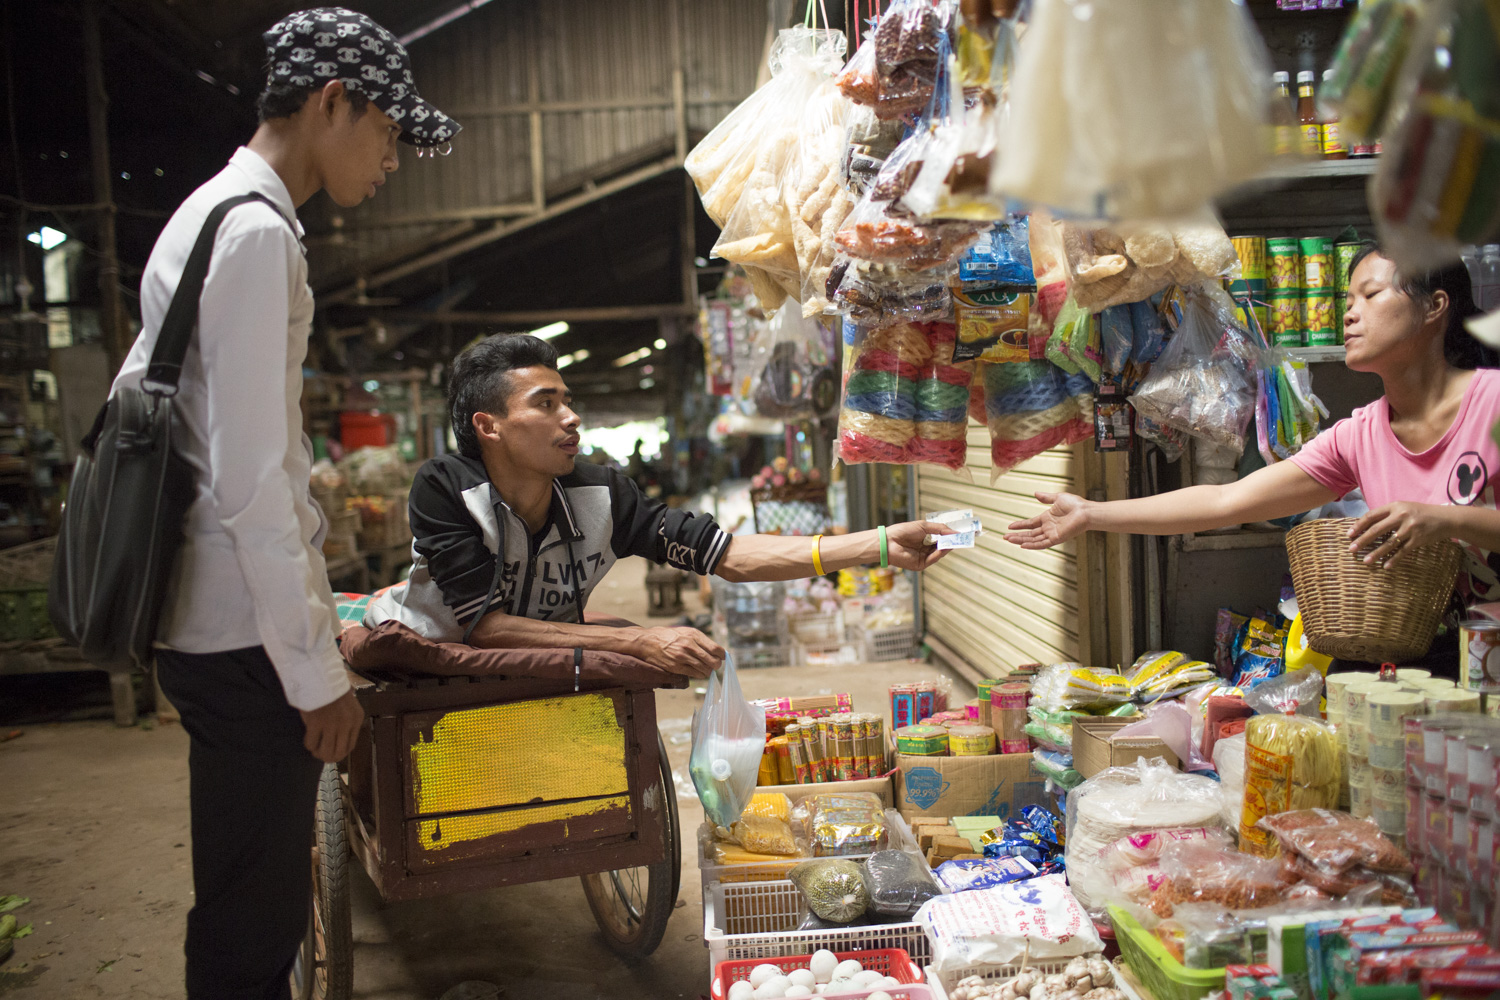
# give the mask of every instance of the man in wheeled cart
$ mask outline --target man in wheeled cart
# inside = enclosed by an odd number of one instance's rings
[[[364,620],[370,629],[393,619],[435,642],[461,642],[484,648],[555,648],[626,653],[675,674],[704,678],[724,659],[724,649],[697,629],[672,627],[613,627],[584,624],[583,611],[591,592],[618,559],[633,555],[734,582],[793,580],[867,563],[922,571],[942,557],[928,537],[952,530],[937,523],[909,522],[841,536],[787,537],[760,534],[731,536],[709,516],[685,512],[646,497],[632,481],[617,470],[578,461],[580,422],[550,343],[528,335],[496,335],[472,346],[455,360],[449,389],[450,413],[459,452],[428,460],[417,474],[409,497],[415,561],[409,579],[372,599]]]

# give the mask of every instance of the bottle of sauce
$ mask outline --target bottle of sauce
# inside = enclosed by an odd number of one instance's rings
[[[1275,156],[1282,157],[1294,155],[1298,148],[1299,131],[1295,108],[1290,91],[1290,74],[1285,71],[1278,71],[1272,74],[1274,93],[1272,98],[1271,115],[1273,134],[1273,152]]]
[[[1315,75],[1313,71],[1299,71],[1297,75],[1298,90],[1297,113],[1300,134],[1299,151],[1303,156],[1316,159],[1322,156],[1322,136],[1314,96],[1314,83]]]
[[[1320,122],[1321,138],[1321,157],[1326,160],[1348,160],[1349,152],[1340,135],[1340,121],[1337,115],[1324,116]],[[1324,71],[1323,80],[1326,87],[1334,71],[1330,69]]]

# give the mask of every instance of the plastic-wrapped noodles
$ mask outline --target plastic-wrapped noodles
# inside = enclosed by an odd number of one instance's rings
[[[1240,824],[1240,849],[1264,857],[1274,857],[1280,848],[1273,833],[1257,826],[1262,818],[1293,810],[1337,808],[1340,780],[1340,764],[1334,733],[1325,723],[1305,717],[1274,714],[1251,717],[1246,726],[1246,761],[1244,802]]]

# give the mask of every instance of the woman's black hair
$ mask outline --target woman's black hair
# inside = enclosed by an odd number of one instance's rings
[[[1481,312],[1474,300],[1470,273],[1462,261],[1450,265],[1408,276],[1398,266],[1395,271],[1397,288],[1405,295],[1425,307],[1430,306],[1435,292],[1441,290],[1447,294],[1449,306],[1444,338],[1444,353],[1448,362],[1457,368],[1468,369],[1496,366],[1499,361],[1495,352],[1474,339],[1464,327],[1465,320]],[[1346,278],[1350,280],[1359,263],[1373,254],[1390,259],[1378,245],[1372,242],[1363,245],[1353,258]]]
[[[558,358],[557,350],[546,341],[530,335],[502,334],[486,338],[458,355],[454,362],[448,394],[453,431],[460,453],[475,460],[481,457],[479,442],[472,423],[473,416],[477,411],[505,415],[509,397],[513,390],[509,374],[512,370],[539,365],[556,370]]]

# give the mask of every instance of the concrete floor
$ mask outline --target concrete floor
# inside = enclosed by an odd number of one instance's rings
[[[69,1000],[98,997],[158,1000],[181,997],[181,944],[186,914],[192,903],[187,800],[186,736],[178,725],[118,729],[106,721],[83,721],[21,727],[24,737],[0,743],[0,895],[16,893],[33,900],[16,915],[36,928],[0,968],[0,995],[18,1000]],[[542,883],[385,906],[362,873],[354,881],[355,995],[363,1000],[434,1000],[463,980],[479,980],[504,985],[507,998],[574,1000],[614,998],[694,998],[708,994],[709,973],[694,834],[703,814],[687,775],[690,722],[702,690],[661,691],[657,710],[676,778],[684,839],[682,890],[662,945],[647,961],[628,967],[603,946],[577,880]],[[905,661],[832,668],[784,668],[746,671],[741,681],[748,698],[849,691],[858,710],[881,711],[889,683],[937,676],[937,667]],[[644,562],[628,559],[596,590],[590,608],[645,622]],[[695,594],[688,609],[702,610]]]

